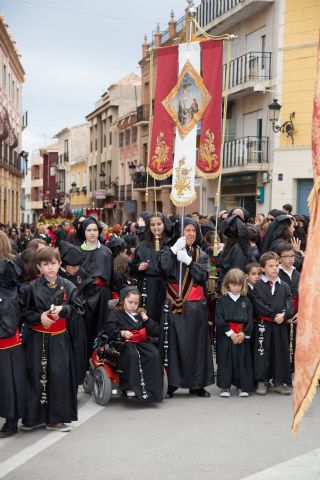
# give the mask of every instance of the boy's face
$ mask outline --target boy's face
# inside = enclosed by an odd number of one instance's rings
[[[261,277],[261,268],[259,267],[253,267],[247,275],[247,281],[254,286]]]
[[[60,267],[60,263],[57,259],[53,259],[50,261],[46,262],[42,262],[39,264],[37,266],[40,272],[47,280],[51,281],[55,281],[57,277],[58,271]]]
[[[72,276],[76,275],[80,268],[80,265],[72,266],[70,265],[66,265],[65,268],[68,274]]]
[[[278,260],[274,259],[268,259],[264,267],[262,267],[262,270],[267,278],[271,280],[276,280],[278,276],[279,272],[279,264]]]
[[[92,242],[96,242],[98,238],[99,234],[98,228],[96,224],[89,224],[85,231],[85,237],[87,241]]]
[[[281,253],[280,260],[281,264],[284,268],[291,269],[294,263],[295,258],[294,251],[292,250],[287,250],[289,251],[284,251]]]

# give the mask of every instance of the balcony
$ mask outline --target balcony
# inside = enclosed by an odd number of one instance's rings
[[[133,189],[139,190],[143,190],[146,189],[147,185],[147,173],[145,172],[138,172],[133,175]],[[158,187],[167,186],[171,186],[172,182],[172,176],[164,180],[154,180],[149,174],[148,179],[148,188],[153,188],[154,186]]]
[[[271,4],[275,0],[202,0],[200,5],[197,8],[197,20],[204,30],[217,35],[227,32],[235,25],[255,14],[260,10]]]
[[[228,87],[230,99],[235,99],[246,94],[251,93],[255,85],[267,82],[271,79],[271,52],[249,52],[230,61],[230,67]],[[226,84],[227,64],[223,64],[223,90],[225,90],[227,86]]]
[[[137,121],[136,119],[137,124],[143,122],[148,122],[149,120],[149,110],[150,112],[149,104],[144,104],[137,107]]]
[[[227,141],[225,143],[223,153],[223,173],[231,173],[231,170],[235,172],[240,171],[256,171],[262,169],[268,169],[269,155],[269,137],[257,137],[249,136]]]

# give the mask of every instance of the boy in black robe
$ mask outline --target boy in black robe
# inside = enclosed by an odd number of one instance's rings
[[[255,326],[254,351],[254,377],[257,384],[256,394],[265,395],[267,392],[267,382],[272,379],[274,386],[273,391],[286,395],[291,395],[291,390],[287,385],[290,374],[290,363],[288,333],[288,326],[286,321],[292,317],[294,313],[293,301],[290,289],[286,283],[281,281],[279,277],[279,256],[274,252],[267,252],[261,256],[260,263],[263,273],[262,279],[258,281],[252,291],[252,295],[254,314],[257,320]]]
[[[0,431],[0,438],[12,436],[18,432],[17,424],[19,419],[24,415],[25,403],[25,379],[26,375],[25,362],[25,352],[21,343],[19,331],[20,323],[19,297],[17,289],[20,271],[13,261],[8,259],[1,259],[0,262],[0,387],[0,416],[6,419]]]
[[[60,243],[59,248],[62,264],[59,270],[59,276],[72,282],[77,289],[78,299],[85,309],[86,301],[86,297],[88,294],[88,287],[91,280],[86,273],[81,267],[84,257],[84,255],[78,246],[62,240]],[[86,334],[84,317],[78,315],[70,321],[68,321],[68,330],[72,345],[74,356],[77,380],[78,385],[82,385],[87,369],[87,334]]]
[[[22,318],[29,328],[29,333],[26,340],[27,368],[27,401],[26,411],[21,429],[26,431],[45,426],[49,430],[64,432],[70,431],[71,427],[64,424],[77,420],[77,382],[72,347],[68,330],[68,323],[76,320],[77,316],[83,315],[84,311],[78,299],[76,287],[69,281],[58,276],[58,272],[60,265],[60,255],[57,250],[47,246],[37,254],[36,262],[42,276],[30,284],[28,289],[25,307],[22,314]]]

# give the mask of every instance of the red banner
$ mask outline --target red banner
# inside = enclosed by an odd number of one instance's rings
[[[178,46],[160,48],[157,52],[157,77],[155,93],[154,110],[154,117],[152,130],[151,145],[148,168],[149,174],[154,178],[161,180],[168,178],[172,174],[173,160],[173,154],[175,125],[173,120],[163,106],[162,102],[177,83],[178,73]]]
[[[219,175],[220,163],[221,133],[222,101],[222,69],[223,47],[223,41],[209,40],[201,43],[202,61],[202,77],[205,85],[211,96],[211,100],[204,113],[201,120],[201,130],[200,143],[197,160],[197,173],[204,178],[209,179],[215,178]]]
[[[300,278],[298,320],[296,342],[295,365],[293,399],[294,415],[292,431],[296,431],[303,416],[314,398],[320,376],[320,330],[319,325],[320,297],[318,292],[320,265],[319,245],[320,229],[320,41],[319,41],[317,61],[317,76],[314,100],[312,140],[312,152],[315,183],[309,199],[310,205],[310,221],[308,231],[308,238],[302,273]]]

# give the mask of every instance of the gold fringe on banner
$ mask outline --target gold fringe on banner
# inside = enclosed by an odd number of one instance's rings
[[[153,171],[150,167],[148,167],[147,172],[151,177],[157,180],[164,180],[170,177],[172,174],[173,169],[172,168],[167,172],[163,174],[158,173],[158,174]]]
[[[209,179],[214,179],[218,178],[220,174],[219,170],[215,172],[211,173],[207,173],[202,171],[197,165],[196,167],[196,171],[197,175],[203,178],[208,180]]]
[[[197,198],[197,196],[195,192],[194,195],[188,200],[187,201],[183,200],[180,201],[175,198],[172,197],[172,194],[170,194],[170,199],[173,204],[177,207],[182,207],[191,205]]]
[[[316,393],[316,391],[320,377],[320,363],[317,366],[310,385],[306,395],[298,408],[293,420],[293,423],[291,429],[293,435],[295,436],[297,432],[298,428],[303,416],[310,406]]]

